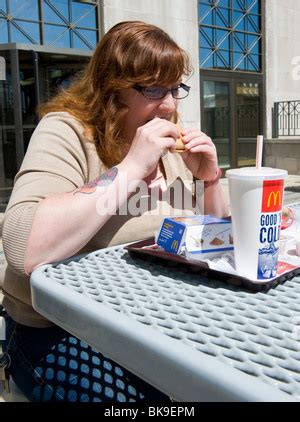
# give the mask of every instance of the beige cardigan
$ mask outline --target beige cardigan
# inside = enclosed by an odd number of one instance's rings
[[[3,227],[3,245],[8,265],[5,272],[3,286],[4,299],[3,303],[11,317],[21,324],[38,327],[44,327],[52,324],[35,311],[32,307],[29,278],[25,273],[24,266],[26,247],[32,225],[39,202],[45,198],[58,193],[68,192],[80,187],[93,180],[107,170],[99,158],[93,143],[86,140],[83,128],[72,116],[65,112],[54,112],[47,115],[42,119],[33,134],[21,167],[15,179],[15,185],[6,212]],[[150,211],[138,216],[126,215],[114,215],[107,222],[78,254],[106,247],[130,242],[153,236],[158,228],[163,216]],[[166,177],[167,188],[169,189],[177,178],[182,184],[183,188],[189,195],[193,195],[193,180],[191,172],[186,168],[180,154],[168,152],[162,159]],[[156,203],[163,208],[165,215],[169,215],[173,212],[178,215],[183,214],[191,214],[192,211],[187,209],[183,212],[182,207],[169,203]]]

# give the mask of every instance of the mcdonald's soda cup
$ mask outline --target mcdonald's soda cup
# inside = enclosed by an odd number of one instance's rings
[[[232,222],[232,229],[234,244],[235,268],[240,275],[256,281],[266,281],[275,278],[277,274],[277,270],[279,249],[280,227],[281,223],[284,182],[288,175],[287,171],[283,170],[264,167],[257,169],[254,167],[246,167],[242,168],[227,170],[226,175],[229,185],[229,193]]]

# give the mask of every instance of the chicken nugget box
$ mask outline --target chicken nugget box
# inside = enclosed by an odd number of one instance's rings
[[[234,247],[233,242],[231,221],[230,218],[221,219],[210,215],[204,215],[202,216],[172,217],[164,218],[157,235],[157,239],[156,243],[166,251],[172,253],[180,255],[184,255],[189,259],[194,259],[198,260],[215,257],[219,255],[223,252],[232,251]]]

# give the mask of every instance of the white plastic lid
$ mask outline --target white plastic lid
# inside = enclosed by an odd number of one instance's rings
[[[256,169],[256,167],[242,167],[244,168],[233,169],[227,170],[225,176],[228,178],[236,179],[255,180],[263,179],[265,180],[269,180],[286,179],[288,176],[288,171],[281,169],[277,169],[269,167],[261,167],[260,169]]]

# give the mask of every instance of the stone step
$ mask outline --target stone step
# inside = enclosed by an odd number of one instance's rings
[[[10,382],[10,393],[7,393],[4,389],[2,383],[0,383],[0,403],[3,402],[29,402],[27,399],[21,392],[16,385],[12,379]]]

